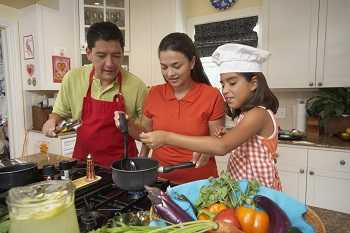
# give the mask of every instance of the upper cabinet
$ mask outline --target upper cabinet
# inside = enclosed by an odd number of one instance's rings
[[[86,38],[87,28],[94,23],[102,21],[109,21],[116,24],[122,32],[125,40],[125,52],[129,52],[129,0],[79,0],[80,23],[80,47],[81,53],[85,53],[86,47]]]
[[[22,72],[23,86],[24,90],[58,90],[60,87],[60,81],[64,73],[71,68],[79,65],[79,38],[78,5],[78,1],[64,0],[57,0],[57,5],[52,8],[37,4],[21,9],[21,14],[19,20],[19,24],[22,67]]]
[[[270,87],[275,88],[301,88],[350,86],[350,80],[347,73],[346,66],[350,66],[350,47],[346,44],[350,37],[350,29],[346,24],[350,19],[350,15],[346,13],[350,8],[350,2],[346,0],[297,0],[293,1],[285,0],[264,0],[264,23],[263,27],[264,43],[264,47],[272,53],[266,67],[266,74]]]
[[[161,74],[160,66],[158,56],[158,47],[161,40],[164,36],[172,32],[184,32],[183,17],[182,18],[183,8],[183,0],[149,0],[145,1],[135,0],[130,0],[130,43],[129,66],[129,70],[143,80],[148,85],[153,85],[163,83],[164,80]]]
[[[320,0],[319,26],[318,35],[317,65],[316,76],[318,81],[317,86],[338,87],[350,86],[350,80],[348,71],[350,64],[350,48],[349,44],[350,38],[350,28],[348,24],[350,20],[350,1],[346,0]]]

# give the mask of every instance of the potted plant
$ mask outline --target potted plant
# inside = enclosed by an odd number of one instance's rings
[[[325,129],[325,133],[328,134],[338,133],[346,128],[350,126],[350,88],[325,88],[320,90],[318,94],[308,99],[306,103],[306,108],[307,114],[309,118],[308,121],[311,120],[319,119],[320,127]]]

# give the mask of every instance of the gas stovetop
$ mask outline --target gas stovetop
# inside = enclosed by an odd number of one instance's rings
[[[101,226],[105,224],[109,218],[121,213],[141,211],[150,210],[151,204],[146,192],[130,192],[122,190],[113,184],[111,171],[108,169],[97,167],[95,169],[96,175],[101,176],[101,180],[89,186],[76,191],[75,201],[75,205],[81,231],[83,233]],[[167,181],[157,181],[154,186],[164,190],[171,184]],[[81,170],[81,176],[85,175],[85,171]]]
[[[102,179],[85,187],[79,189],[75,191],[75,205],[81,233],[85,233],[91,230],[98,228],[107,223],[108,220],[116,215],[129,212],[146,211],[150,210],[151,204],[146,192],[130,192],[122,190],[113,184],[111,170],[97,166],[95,166],[95,174],[101,177]],[[72,180],[82,177],[86,175],[86,164],[78,162],[71,170],[71,174]],[[157,187],[164,190],[171,184],[167,181],[157,181],[153,186]],[[0,208],[1,204],[5,205],[5,199],[7,195],[7,191],[0,194]],[[60,176],[56,174],[54,178],[58,180]]]

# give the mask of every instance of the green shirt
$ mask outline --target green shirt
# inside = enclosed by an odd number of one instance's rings
[[[64,118],[72,118],[75,120],[79,120],[81,116],[83,102],[83,98],[85,97],[89,84],[89,75],[93,65],[86,65],[79,68],[73,69],[64,76],[62,85],[57,97],[52,111]],[[147,88],[143,81],[134,75],[123,69],[122,72],[122,92],[124,97],[127,115],[128,114],[130,118],[138,119],[142,116],[142,112],[144,99],[147,93]],[[99,79],[94,77],[91,90],[92,98],[99,100],[112,101],[115,94],[119,92],[119,84],[115,81],[103,90]]]

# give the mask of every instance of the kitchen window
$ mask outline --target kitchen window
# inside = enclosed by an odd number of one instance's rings
[[[210,56],[218,46],[227,43],[239,43],[249,45],[255,47],[259,47],[262,43],[261,38],[262,38],[260,29],[261,21],[261,12],[260,8],[248,8],[244,9],[227,11],[205,16],[189,18],[187,31],[189,35],[193,40],[200,55],[203,67],[212,85],[220,89],[221,87],[219,80],[219,76],[215,66],[212,62]]]

